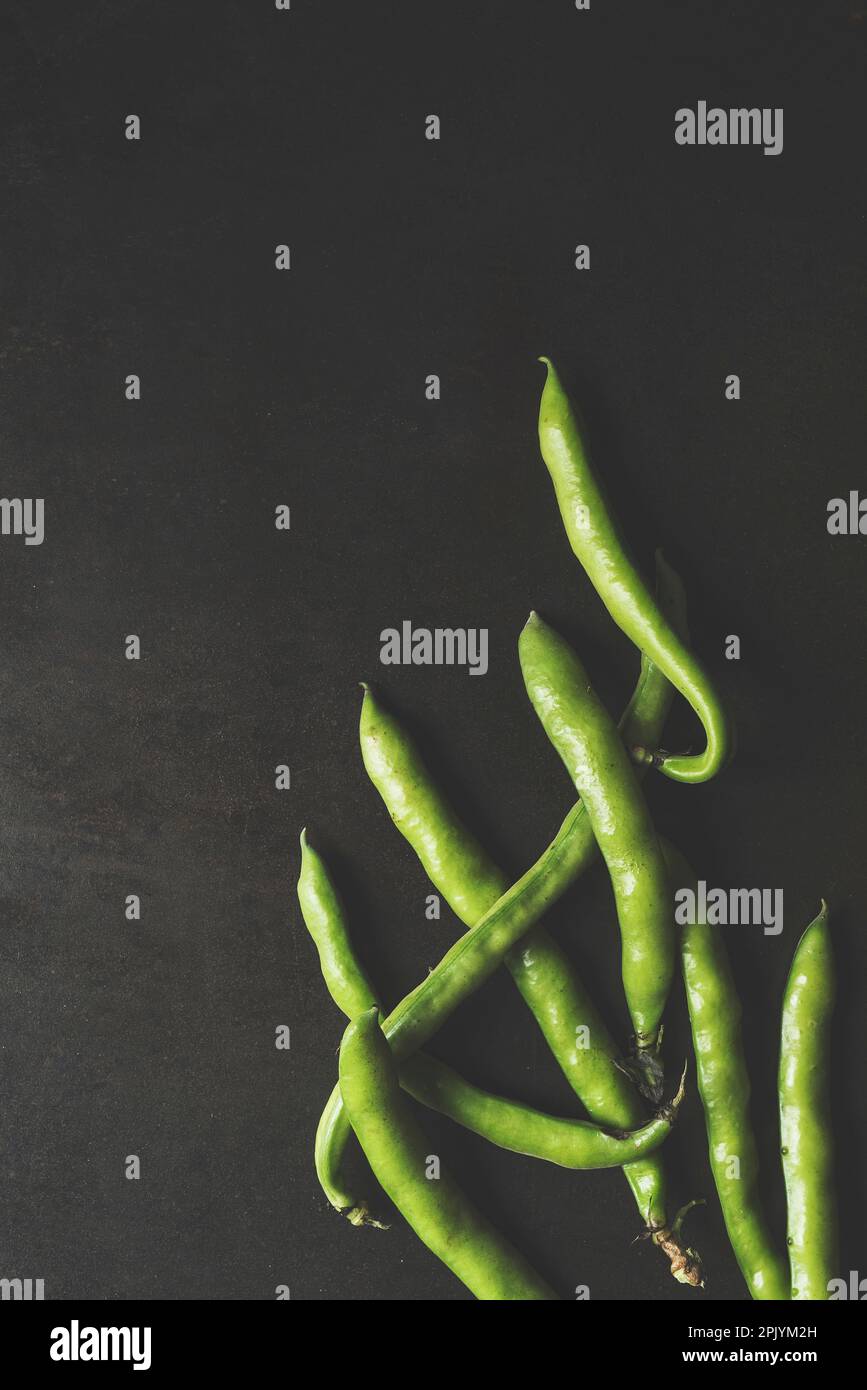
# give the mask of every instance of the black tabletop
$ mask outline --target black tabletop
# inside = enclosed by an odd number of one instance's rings
[[[706,786],[646,782],[653,815],[711,884],[784,889],[784,931],[731,928],[768,1202],[780,1237],[785,1221],[777,1137],[776,1065],[781,994],[795,942],[824,895],[831,904],[839,977],[833,1096],[845,1272],[864,1267],[865,1116],[861,1032],[865,978],[865,536],[828,534],[828,500],[867,488],[864,466],[864,9],[855,0],[675,3],[382,4],[117,3],[86,7],[8,0],[2,19],[0,418],[4,497],[44,500],[44,541],[0,535],[0,796],[3,842],[0,929],[0,1276],[44,1278],[46,1298],[273,1299],[457,1299],[470,1296],[398,1220],[388,1233],[353,1230],[326,1206],[312,1167],[314,1126],[334,1079],[342,1020],[328,997],[294,897],[302,825],[313,827],[346,896],[356,945],[389,1004],[408,992],[458,937],[457,920],[426,918],[427,879],[367,780],[358,751],[359,679],[375,680],[490,853],[516,878],[550,840],[575,795],[526,698],[516,657],[517,632],[535,607],[574,642],[611,709],[626,703],[638,662],[571,555],[535,439],[543,353],[552,355],[584,413],[592,452],[637,559],[648,569],[660,544],[686,579],[693,642],[735,711],[741,744],[733,766]],[[588,1284],[594,1299],[689,1299],[647,1245],[631,1246],[639,1218],[619,1171],[574,1174],[507,1154],[426,1115],[433,1149],[452,1158],[467,1189],[563,1292]],[[458,1011],[430,1048],[485,1085],[567,1115],[576,1102],[503,971]],[[550,917],[618,1037],[628,1038],[611,885],[596,868]],[[688,1230],[708,1266],[707,1300],[746,1298],[714,1194],[695,1088],[668,1152],[674,1200],[708,1196]],[[481,679],[456,666],[382,666],[379,633],[403,624],[488,629],[489,669]],[[675,111],[699,105],[784,111],[783,149],[676,144]],[[671,1000],[666,1049],[673,1068],[690,1050],[681,991]],[[676,711],[669,738],[677,748],[702,737],[687,710]]]

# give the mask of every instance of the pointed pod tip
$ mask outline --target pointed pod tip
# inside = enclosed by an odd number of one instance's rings
[[[374,1004],[359,1014],[351,1021],[347,1033],[351,1029],[355,1034],[368,1035],[379,1030],[380,1016],[378,1007]]]
[[[825,898],[820,898],[820,911],[802,931],[796,943],[793,961],[797,958],[799,952],[805,947],[808,942],[813,942],[826,937],[829,919],[829,909]]]

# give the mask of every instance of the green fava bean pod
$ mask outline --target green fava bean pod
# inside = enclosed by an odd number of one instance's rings
[[[317,948],[321,970],[329,992],[337,1006],[350,1020],[378,1006],[377,994],[353,952],[345,917],[344,906],[322,857],[310,842],[305,828],[301,835],[301,867],[297,887],[297,895],[306,927]],[[350,1144],[352,1132],[344,1107],[328,1106],[318,1124],[314,1151],[316,1171],[323,1190],[332,1206],[345,1211],[352,1224],[381,1225],[369,1213],[365,1204],[356,1202],[354,1193],[364,1187],[366,1177],[357,1147]]]
[[[430,1144],[401,1094],[396,1063],[380,1027],[377,1012],[373,1009],[348,1024],[341,1046],[339,1066],[340,1088],[353,1129],[378,1181],[424,1244],[467,1286],[477,1299],[485,1301],[556,1300],[558,1296],[517,1251],[473,1205],[446,1170],[437,1178],[429,1178]]]
[[[689,1012],[697,1072],[697,1083],[704,1110],[710,1163],[730,1243],[753,1300],[788,1300],[789,1281],[782,1253],[773,1239],[762,1206],[758,1185],[758,1154],[750,1113],[750,1086],[741,1031],[741,1008],[720,928],[699,920],[680,924],[681,964]],[[696,901],[696,875],[679,851],[663,839],[662,843],[675,891],[691,890]]]
[[[590,464],[572,407],[549,358],[541,357],[548,373],[540,404],[539,437],[542,455],[552,479],[567,536],[576,556],[616,624],[647,655],[689,703],[703,724],[707,744],[702,755],[672,755],[641,744],[632,749],[637,761],[654,765],[674,781],[693,782],[707,781],[725,765],[733,749],[733,731],[723,705],[706,673],[661,609],[629,556]]]
[[[779,1079],[782,1159],[787,1199],[787,1235],[793,1300],[823,1301],[829,1299],[829,1283],[837,1274],[837,1223],[829,1101],[830,1026],[834,1000],[834,970],[826,905],[823,900],[820,913],[803,934],[796,950],[784,992]]]
[[[583,667],[569,644],[533,612],[519,637],[519,655],[527,692],[548,737],[564,763],[580,795],[611,878],[622,939],[622,974],[625,995],[635,1034],[639,1062],[646,1070],[648,1090],[655,1095],[662,1079],[651,1063],[651,1051],[658,1046],[661,1021],[675,966],[675,942],[666,867],[648,809],[617,727],[593,690]]]
[[[685,1074],[671,1103],[661,1108],[654,1118],[630,1133],[611,1133],[593,1124],[540,1112],[529,1106],[491,1094],[471,1084],[435,1059],[420,1053],[401,1064],[400,1077],[402,1087],[419,1102],[504,1149],[575,1170],[620,1167],[647,1156],[661,1145],[672,1129],[685,1092]]]

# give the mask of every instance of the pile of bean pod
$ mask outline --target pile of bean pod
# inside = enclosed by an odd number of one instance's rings
[[[826,1095],[833,972],[825,902],[797,945],[783,1000],[779,1080],[782,1161],[788,1214],[787,1251],[777,1249],[759,1201],[757,1149],[749,1114],[749,1081],[740,1028],[740,1008],[720,931],[701,920],[675,927],[672,886],[695,886],[695,876],[679,852],[656,833],[640,783],[649,767],[678,782],[704,782],[722,769],[733,753],[734,730],[712,683],[688,645],[684,593],[679,578],[658,552],[655,596],[631,561],[591,467],[573,411],[550,360],[546,372],[538,434],[571,548],[612,618],[640,652],[640,676],[618,727],[596,694],[574,650],[534,612],[519,636],[519,657],[527,693],[546,733],[573,780],[579,798],[539,859],[512,885],[447,802],[406,732],[365,685],[359,728],[364,766],[398,829],[413,848],[433,884],[468,930],[415,989],[387,1013],[353,950],[344,908],[322,857],[302,832],[299,901],[330,995],[349,1020],[340,1049],[339,1079],[320,1119],[315,1146],[316,1171],[329,1203],[355,1224],[376,1224],[377,1194],[366,1189],[371,1174],[424,1243],[481,1300],[554,1299],[558,1296],[470,1201],[449,1172],[429,1173],[429,1144],[407,1095],[503,1148],[572,1169],[622,1167],[648,1238],[664,1253],[678,1282],[703,1288],[702,1260],[681,1236],[686,1207],[669,1216],[662,1148],[684,1099],[684,1079],[666,1104],[660,1051],[663,1012],[679,962],[686,993],[713,1177],[734,1254],[753,1299],[826,1299],[834,1272],[836,1227]],[[483,1091],[422,1050],[447,1019],[502,963],[509,971],[588,1118],[564,1119]],[[566,954],[541,923],[544,913],[594,860],[598,849],[610,875],[622,942],[622,981],[634,1034],[627,1055],[615,1043]],[[700,754],[672,754],[659,747],[674,694],[685,697],[703,725],[706,746]]]

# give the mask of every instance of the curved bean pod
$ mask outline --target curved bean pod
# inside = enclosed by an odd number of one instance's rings
[[[561,515],[571,547],[616,624],[653,661],[690,704],[704,726],[707,746],[701,755],[671,755],[640,744],[633,751],[638,761],[654,765],[675,781],[700,782],[709,779],[725,765],[733,749],[733,731],[721,701],[703,668],[662,612],[626,550],[596,478],[593,474],[570,402],[548,357],[541,357],[548,373],[540,404],[539,437],[542,455],[553,481]]]
[[[784,992],[779,1080],[782,1156],[788,1207],[788,1243],[792,1300],[828,1300],[830,1280],[836,1275],[836,1209],[830,1117],[828,1108],[830,1023],[834,1000],[834,970],[828,926],[828,906],[823,900],[820,913],[803,934],[796,950]]]
[[[518,1252],[473,1205],[447,1172],[432,1181],[425,1176],[431,1148],[401,1094],[395,1060],[381,1031],[376,1010],[370,1010],[348,1025],[341,1045],[339,1066],[340,1088],[352,1126],[380,1184],[425,1245],[480,1299],[485,1301],[556,1300],[557,1295]]]
[[[534,613],[523,629],[518,643],[521,667],[529,697],[547,735],[566,766],[584,804],[612,882],[622,940],[622,970],[624,989],[640,1058],[658,1045],[661,1020],[675,966],[675,944],[667,871],[648,809],[617,727],[594,692],[585,671],[571,647]],[[647,1072],[652,1092],[662,1079]]]
[[[403,1063],[399,1073],[402,1087],[419,1102],[445,1116],[501,1148],[568,1168],[582,1170],[624,1166],[653,1152],[669,1135],[684,1095],[685,1073],[674,1099],[640,1128],[628,1133],[608,1133],[592,1123],[549,1115],[526,1105],[491,1094],[459,1077],[451,1068],[421,1052]]]
[[[305,829],[300,836],[301,864],[297,892],[304,922],[318,950],[321,970],[329,992],[337,1007],[351,1020],[379,1005],[376,992],[354,953],[346,923],[344,907],[326,865],[318,851],[310,843]],[[350,1144],[352,1131],[343,1105],[327,1107],[317,1126],[314,1154],[317,1176],[330,1204],[345,1212],[353,1224],[379,1225],[363,1205],[357,1203],[353,1194],[368,1181],[357,1145]]]
[[[317,1177],[323,1192],[331,1205],[353,1225],[383,1226],[371,1213],[369,1199],[358,1194],[366,1191],[370,1184],[369,1176],[358,1172],[358,1147],[352,1143],[353,1133],[338,1085],[334,1089],[318,1121],[314,1146],[314,1160]]]
[[[700,920],[682,926],[681,959],[697,1069],[697,1083],[704,1110],[710,1163],[729,1239],[753,1300],[788,1300],[789,1282],[784,1259],[771,1235],[762,1206],[758,1185],[758,1154],[749,1111],[750,1087],[741,1031],[741,1009],[720,929]],[[661,840],[674,886],[696,890],[696,876],[681,853],[665,840]]]

